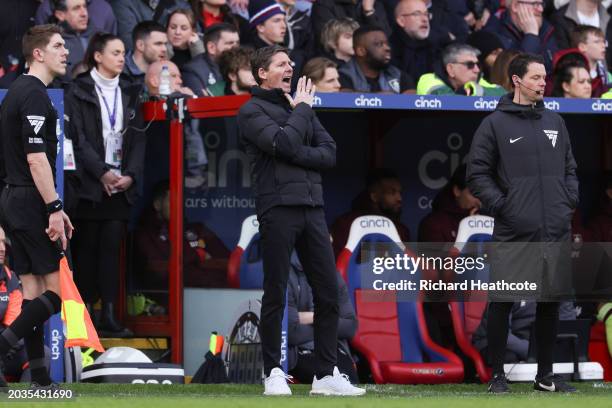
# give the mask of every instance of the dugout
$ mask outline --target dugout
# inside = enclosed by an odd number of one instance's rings
[[[206,340],[211,330],[225,330],[234,311],[233,306],[261,295],[256,289],[204,288],[183,287],[182,283],[183,251],[183,222],[202,222],[217,235],[230,251],[236,247],[243,220],[255,213],[251,190],[248,160],[239,143],[235,115],[246,97],[220,97],[147,103],[143,105],[146,120],[152,122],[147,132],[148,145],[143,203],[151,199],[151,186],[164,177],[170,179],[170,224],[168,235],[170,243],[168,317],[127,317],[131,327],[146,334],[166,335],[171,338],[173,362],[184,362],[187,375],[194,372],[206,350]],[[466,158],[473,134],[483,117],[495,108],[497,99],[484,97],[348,94],[317,94],[315,108],[321,121],[337,143],[337,167],[324,174],[324,189],[328,224],[350,209],[352,200],[363,190],[369,169],[383,167],[394,169],[400,177],[403,188],[402,222],[409,227],[415,241],[419,221],[430,211],[431,201],[448,180],[453,171]],[[596,99],[583,100],[546,98],[546,107],[563,115],[570,133],[581,185],[580,209],[585,221],[591,216],[601,186],[603,170],[612,168],[612,102]],[[184,125],[198,128],[207,157],[206,182],[202,188],[185,188],[185,170],[188,166],[185,139],[181,137]]]

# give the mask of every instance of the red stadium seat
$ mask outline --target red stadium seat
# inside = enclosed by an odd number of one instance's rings
[[[371,275],[372,271],[370,262],[358,263],[360,243],[385,243],[402,253],[408,253],[400,242],[400,238],[391,220],[380,216],[363,216],[354,220],[351,227],[347,244],[338,257],[337,268],[347,282],[350,294],[355,306],[358,323],[358,329],[351,344],[367,358],[375,383],[418,384],[429,384],[461,382],[464,375],[463,364],[458,356],[431,341],[426,325],[421,302],[417,300],[413,301],[398,301],[395,292],[366,290],[361,288],[363,273]]]
[[[480,324],[487,303],[483,301],[456,301],[450,302],[451,314],[456,340],[461,351],[473,361],[477,374],[482,382],[486,382],[490,379],[491,373],[490,369],[486,366],[479,352],[472,344],[472,336]],[[459,225],[456,242],[451,251],[452,256],[460,256],[466,242],[484,242],[491,241],[493,232],[493,218],[480,215],[473,215],[463,219]]]

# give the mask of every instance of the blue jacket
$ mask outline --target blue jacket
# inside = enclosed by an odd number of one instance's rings
[[[545,65],[548,72],[552,71],[552,65],[553,57],[558,49],[554,33],[555,29],[550,23],[544,20],[540,29],[538,36],[531,34],[523,34],[514,24],[511,20],[510,15],[506,10],[499,20],[493,14],[484,29],[497,35],[504,46],[504,49],[513,49],[525,52],[542,55],[545,61]]]

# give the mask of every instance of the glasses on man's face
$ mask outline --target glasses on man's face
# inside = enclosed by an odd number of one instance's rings
[[[534,1],[530,1],[518,0],[518,3],[521,4],[535,8],[540,8],[544,9],[544,2]]]
[[[472,70],[476,67],[479,67],[479,63],[475,61],[465,61],[463,62],[454,62],[455,64],[459,64],[465,66],[468,70]]]
[[[415,12],[403,14],[401,14],[402,17],[406,17],[417,18],[425,17],[430,20],[432,19],[433,15],[431,12],[427,12],[415,11]]]

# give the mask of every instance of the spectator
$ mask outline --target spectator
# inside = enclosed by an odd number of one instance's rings
[[[480,63],[480,68],[482,72],[481,82],[486,81],[487,84],[492,84],[491,76],[493,67],[498,56],[503,50],[503,45],[496,35],[492,33],[480,30],[473,33],[467,38],[467,44],[474,47],[480,51],[478,58]]]
[[[466,165],[462,164],[456,168],[449,182],[436,196],[432,204],[432,212],[422,219],[419,226],[418,240],[422,242],[455,242],[457,235],[459,225],[462,219],[466,217],[477,213],[480,207],[480,201],[472,195],[467,186],[466,181]]]
[[[112,9],[106,0],[87,0],[87,8],[91,24],[96,32],[106,32],[116,34],[117,32],[117,22]],[[53,14],[51,10],[51,4],[53,0],[42,0],[42,1],[36,12],[35,19],[35,24],[39,25],[48,23]]]
[[[430,24],[433,31],[441,33],[444,37],[445,42],[452,41],[465,42],[470,31],[469,24],[473,24],[477,21],[474,19],[470,19],[467,3],[463,0],[425,0],[428,9],[432,16]]]
[[[182,71],[186,86],[193,90],[199,96],[207,96],[211,95],[211,91],[206,89],[223,80],[219,70],[218,61],[220,55],[225,51],[240,45],[240,38],[237,30],[233,25],[225,23],[219,23],[211,27],[206,31],[204,36],[205,54],[201,54],[194,58],[189,63],[185,64]]]
[[[506,93],[501,87],[479,80],[481,71],[480,70],[478,57],[480,53],[477,49],[469,45],[463,44],[451,44],[444,49],[442,53],[442,64],[436,66],[433,73],[428,73],[420,77],[417,86],[417,94],[424,95],[428,94],[439,95],[450,95],[455,94],[473,96],[497,96]]]
[[[339,92],[341,87],[339,80],[339,76],[336,63],[324,57],[316,57],[307,62],[303,70],[302,74],[311,79],[316,88],[317,92],[325,93],[332,92]]]
[[[392,47],[392,63],[413,78],[419,78],[424,74],[433,70],[434,62],[439,59],[441,49],[448,41],[448,36],[446,36],[447,41],[443,41],[443,36],[432,33],[430,24],[431,14],[428,10],[424,0],[400,0],[395,9],[395,22],[397,26],[390,39]]]
[[[290,57],[294,64],[294,68],[298,74],[301,72],[304,65],[308,60],[314,56],[314,52],[315,44],[311,20],[307,12],[299,10],[296,6],[296,0],[277,0],[283,8],[286,14],[286,23],[287,27],[285,43],[290,52]],[[297,84],[298,75],[295,74],[293,83]]]
[[[135,31],[138,28],[140,23],[153,20],[154,12],[160,0],[108,0],[111,6],[117,21],[117,33],[130,51],[134,51],[135,43],[134,39]],[[142,72],[147,71],[145,66]]]
[[[339,67],[350,60],[354,56],[353,39],[353,33],[360,26],[357,22],[349,18],[342,18],[329,20],[323,27],[321,35],[321,44],[323,51],[323,56],[335,62]]]
[[[249,0],[249,26],[251,31],[247,42],[256,49],[275,44],[283,45],[287,31],[286,14],[282,7],[273,0]]]
[[[493,66],[491,74],[491,82],[502,87],[506,92],[512,92],[513,90],[512,82],[511,81],[507,74],[509,65],[513,58],[520,54],[520,51],[511,49],[509,49],[501,52],[497,58]]]
[[[314,332],[313,328],[314,320],[314,306],[312,290],[302,266],[295,252],[292,255],[287,287],[288,329],[288,372],[301,383],[309,383],[315,375]],[[337,272],[339,315],[337,337],[337,365],[340,372],[348,377],[351,383],[358,383],[357,374],[350,350],[349,343],[357,331],[357,321],[354,309],[350,299],[346,283]]]
[[[73,140],[77,165],[81,170],[82,183],[79,189],[79,198],[74,217],[78,232],[73,245],[76,281],[84,301],[91,306],[100,296],[102,303],[102,314],[98,329],[103,336],[120,337],[131,336],[131,331],[121,326],[114,316],[119,284],[120,247],[132,206],[137,198],[141,183],[145,143],[144,135],[137,129],[142,128],[138,105],[141,86],[119,78],[124,66],[125,50],[121,39],[113,34],[99,33],[93,36],[86,53],[86,61],[91,71],[78,77],[66,99],[67,110],[70,120],[69,130]]]
[[[570,0],[568,4],[558,9],[550,18],[551,22],[555,28],[555,37],[559,49],[564,49],[572,47],[572,33],[577,25],[584,25],[599,28],[602,34],[605,33],[604,38],[608,40],[612,40],[612,26],[610,23],[610,16],[600,0]]]
[[[219,62],[219,66],[223,81],[217,84],[224,86],[218,92],[219,86],[210,86],[212,96],[227,95],[237,95],[250,94],[251,87],[256,85],[251,68],[250,61],[253,55],[253,50],[245,47],[235,47],[225,51],[220,55]]]
[[[513,303],[510,313],[510,319],[504,363],[516,363],[527,360],[528,355],[531,329],[535,322],[536,318],[536,302],[530,302],[522,301]],[[476,349],[478,349],[485,362],[489,362],[488,341],[487,335],[488,317],[488,307],[484,312],[480,324],[472,337],[472,342]],[[572,302],[560,302],[559,309],[559,320],[576,320],[576,311]]]
[[[167,45],[168,41],[166,32],[164,27],[153,21],[142,21],[135,26],[132,34],[133,50],[127,53],[125,60],[124,74],[133,81],[141,84],[144,83],[144,77],[150,64],[158,61],[167,59]]]
[[[587,66],[590,70],[590,76],[593,81],[592,85],[593,91],[593,97],[598,97],[607,91],[612,84],[612,77],[606,65],[605,57],[607,46],[603,31],[598,28],[590,26],[581,25],[575,27],[571,35],[571,46],[578,49],[586,58],[588,62]]]
[[[170,203],[169,185],[167,181],[162,181],[154,187],[152,205],[143,215],[135,232],[135,240],[139,263],[136,273],[138,289],[168,290],[168,262],[170,255],[170,243],[168,233],[169,229]],[[218,288],[227,286],[227,263],[230,252],[216,234],[200,222],[184,222],[183,255],[184,286],[191,287],[211,287]]]
[[[85,0],[53,0],[51,5],[55,18],[64,31],[62,35],[66,43],[65,46],[69,52],[68,59],[68,65],[73,68],[84,59],[85,52],[90,38],[92,37],[95,31],[94,27],[89,22],[89,16]]]
[[[196,30],[196,23],[194,15],[191,9],[177,9],[169,15],[166,31],[169,45],[168,49],[170,58],[180,69],[194,57],[205,52],[204,45]]]
[[[0,89],[9,88],[10,84],[22,73],[24,65],[24,59],[22,53],[22,38],[25,33],[33,24],[32,17],[38,6],[38,0],[2,0],[0,7]]]
[[[233,25],[238,30],[242,33],[246,31],[246,21],[233,13],[228,5],[226,0],[191,0],[190,2],[195,15],[199,22],[203,32],[213,25],[220,23],[225,23]]]
[[[314,31],[319,36],[328,20],[339,19],[348,17],[356,21],[361,25],[369,25],[379,27],[387,36],[391,35],[392,30],[385,10],[384,4],[379,0],[317,0],[313,5],[311,13]]]
[[[380,28],[373,26],[362,26],[354,32],[353,40],[355,56],[339,69],[341,88],[345,90],[363,92],[381,92],[398,94],[414,88],[414,82],[412,78],[391,64],[391,50],[385,32]]]
[[[592,93],[591,79],[586,61],[581,55],[577,56],[575,52],[574,54],[566,54],[566,58],[560,58],[556,64],[552,75],[553,81],[551,96],[555,97],[576,98],[590,98]]]
[[[176,65],[170,61],[163,60],[152,63],[148,68],[144,78],[144,83],[147,89],[149,98],[154,99],[160,99],[160,75],[164,66],[168,67],[168,69],[170,76],[170,88],[172,93],[178,93],[186,95],[195,96],[194,92],[188,87],[184,87],[180,71]]]
[[[435,197],[432,204],[432,212],[423,218],[419,224],[418,237],[419,242],[452,243],[456,242],[459,225],[462,219],[470,215],[477,213],[480,207],[480,201],[471,194],[466,183],[466,165],[462,164],[455,169],[451,178],[447,184]],[[423,306],[429,332],[434,342],[450,349],[455,349],[456,343],[452,322],[447,302],[435,301],[433,302],[424,302]],[[446,275],[444,270],[438,270],[438,278],[445,279]],[[437,252],[436,256],[441,255]]]
[[[331,233],[333,240],[333,247],[336,257],[344,247],[347,241],[352,223],[357,217],[367,215],[382,215],[392,220],[398,232],[402,242],[410,242],[410,230],[400,221],[402,210],[402,187],[399,179],[397,175],[394,171],[387,169],[377,169],[368,175],[366,189],[357,196],[353,201],[351,211],[342,215],[335,220],[331,228]]]
[[[553,56],[558,48],[554,34],[554,27],[543,17],[544,5],[543,0],[505,0],[506,9],[498,20],[494,15],[490,17],[485,29],[497,35],[501,41],[504,49],[514,49],[528,53],[543,55],[547,71],[551,70]]]

